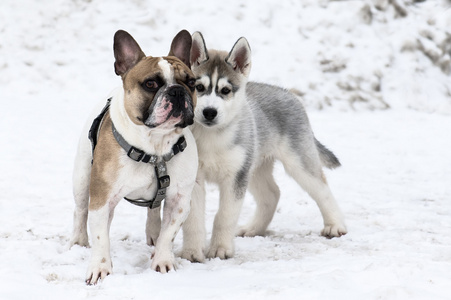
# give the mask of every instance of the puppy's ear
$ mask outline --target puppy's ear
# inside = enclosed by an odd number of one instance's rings
[[[115,66],[115,73],[122,76],[141,60],[145,55],[138,44],[128,32],[122,30],[118,30],[114,36],[114,42],[113,47],[115,59],[114,68]]]
[[[201,64],[209,59],[208,54],[208,52],[202,35],[200,32],[196,32],[192,35],[193,43],[192,41],[191,51],[190,62],[192,66],[196,66]]]
[[[192,43],[192,39],[190,33],[186,30],[182,30],[175,36],[171,44],[171,48],[169,52],[168,56],[174,56],[180,59],[183,63],[189,67],[190,67],[190,51]]]
[[[238,71],[247,77],[249,74],[251,67],[251,50],[247,40],[242,36],[235,44],[226,59],[226,62],[233,67],[234,70]]]

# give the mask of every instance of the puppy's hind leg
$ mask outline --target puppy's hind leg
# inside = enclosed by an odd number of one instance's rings
[[[308,165],[300,163],[300,159],[290,155],[283,159],[283,162],[286,172],[293,177],[296,181],[316,202],[322,215],[324,223],[324,228],[320,234],[330,238],[335,237],[339,237],[346,234],[347,231],[343,216],[339,207],[334,197],[331,192],[321,168],[321,164],[318,156],[316,160],[309,161]],[[317,157],[313,155],[310,157]]]
[[[257,204],[257,207],[253,219],[246,225],[240,228],[237,233],[238,236],[245,236],[252,237],[258,235],[264,235],[266,230],[274,215],[280,196],[280,191],[274,179],[273,174],[274,160],[271,159],[263,162],[254,172],[250,178],[249,189],[253,196]]]

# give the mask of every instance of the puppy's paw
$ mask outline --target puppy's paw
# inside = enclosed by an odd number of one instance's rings
[[[147,238],[147,245],[152,246],[156,246],[157,238],[158,240],[158,234],[157,236],[153,236],[147,235],[146,240]]]
[[[69,244],[69,248],[70,248],[75,245],[78,245],[82,247],[87,247],[88,249],[89,245],[88,238],[87,234],[83,235],[84,234],[78,234],[80,235],[73,236],[70,241]]]
[[[102,258],[100,262],[94,263],[92,261],[88,269],[86,277],[86,281],[85,281],[87,285],[93,285],[97,284],[99,280],[103,280],[104,278],[112,273],[112,265],[110,260],[105,258]]]
[[[172,270],[176,270],[175,261],[175,260],[172,254],[170,255],[163,255],[153,254],[151,258],[152,260],[151,267],[154,271],[159,272],[164,274],[167,273]]]
[[[181,252],[181,257],[190,261],[194,263],[194,262],[203,263],[205,260],[205,255],[202,249],[197,249],[191,248],[193,249],[183,249],[182,254]]]
[[[243,226],[238,229],[236,233],[236,236],[245,237],[251,237],[260,236],[264,236],[265,232],[264,228],[263,230],[256,229],[255,226]]]
[[[157,242],[160,232],[160,227],[156,228],[147,226],[146,229],[146,236],[147,244],[150,246],[156,246]]]
[[[234,255],[234,251],[233,246],[217,245],[211,245],[210,248],[207,253],[207,257],[210,258],[215,258],[217,257],[221,259],[228,259],[233,257]]]
[[[335,225],[326,225],[322,231],[321,230],[321,235],[326,237],[329,238],[340,237],[346,234],[347,232],[346,226],[342,224],[343,225],[339,225],[333,224]]]

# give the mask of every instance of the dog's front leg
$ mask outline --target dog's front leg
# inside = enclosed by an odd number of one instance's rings
[[[207,255],[210,258],[218,257],[221,259],[227,259],[233,257],[234,253],[234,245],[233,238],[234,238],[239,216],[241,209],[246,189],[246,186],[237,187],[235,181],[225,181],[220,184],[220,200],[218,212],[215,217],[212,236],[210,246]]]
[[[110,254],[110,250],[109,229],[113,215],[113,208],[107,203],[99,209],[89,211],[89,223],[92,242],[92,251],[91,258],[86,277],[86,283],[89,285],[96,284],[100,278],[102,280],[108,275],[112,273],[112,264]]]
[[[172,251],[173,242],[182,225],[189,213],[190,207],[190,202],[191,194],[185,195],[178,193],[177,194],[166,198],[163,210],[163,217],[161,229],[156,245],[154,254],[152,256],[151,268],[158,272],[165,273],[175,269],[175,262],[174,255]]]

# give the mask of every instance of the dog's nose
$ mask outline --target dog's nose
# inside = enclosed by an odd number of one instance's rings
[[[203,110],[203,114],[206,120],[211,121],[217,116],[217,110],[213,108],[207,108]]]
[[[179,98],[179,97],[183,97],[185,92],[184,88],[180,86],[174,86],[169,89],[168,92],[167,92],[169,96]]]

